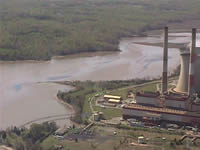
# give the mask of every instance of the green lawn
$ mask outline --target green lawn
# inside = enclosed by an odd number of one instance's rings
[[[64,150],[78,150],[82,149],[93,150],[103,150],[101,149],[108,150],[112,150],[116,148],[118,148],[118,150],[133,150],[131,149],[138,150],[150,150],[158,150],[162,149],[162,147],[166,149],[167,150],[177,150],[175,149],[185,150],[186,142],[184,141],[182,145],[176,145],[174,141],[176,141],[173,139],[180,139],[182,135],[178,134],[172,134],[174,133],[169,134],[168,132],[156,132],[152,131],[155,129],[147,129],[145,130],[138,128],[131,130],[118,129],[111,127],[106,127],[94,126],[95,130],[97,136],[95,138],[82,140],[80,138],[77,143],[73,140],[74,141],[65,140],[54,142],[50,142],[52,140],[51,137],[47,138],[42,144],[43,146],[49,142],[48,146],[51,145],[60,144],[64,146]],[[147,138],[147,144],[151,145],[149,146],[131,146],[130,144],[132,141],[137,142],[137,138],[140,136],[145,136],[143,137]],[[190,144],[190,149],[193,150],[198,150],[200,142],[197,142],[197,145]],[[125,139],[124,137],[129,137],[128,139],[128,143],[126,143],[122,144]],[[117,135],[113,135],[113,131],[117,131]],[[162,138],[166,138],[165,142],[164,140],[163,142]]]
[[[135,88],[129,87],[125,88],[121,88],[114,90],[111,91],[111,94],[116,95],[122,96],[123,99],[127,99],[128,93],[128,91],[134,91],[132,92],[140,91],[144,91],[155,92],[157,90],[156,87],[156,85],[159,83],[148,83],[144,86],[140,86]]]
[[[103,112],[105,117],[105,119],[111,119],[115,117],[122,117],[122,110],[121,109],[111,108],[101,108],[97,106],[95,106],[94,109],[96,111]]]
[[[41,144],[42,148],[47,149],[52,148],[50,147],[54,147],[54,145],[59,143],[59,142],[55,137],[51,136],[50,136],[48,138],[44,140]]]
[[[137,91],[142,91],[140,90],[147,91],[154,92],[158,89],[156,89],[157,82],[156,84],[154,83],[152,84],[151,84],[141,87],[137,88],[136,87]],[[160,84],[159,83],[159,85],[160,85]]]

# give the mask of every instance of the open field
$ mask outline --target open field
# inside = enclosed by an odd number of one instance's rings
[[[154,29],[160,29],[168,23],[180,23],[186,20],[199,20],[200,4],[198,0],[167,0],[158,0],[160,1],[152,0],[147,1],[141,0],[112,0],[108,1],[104,0],[68,0],[54,1],[46,0],[42,1],[34,0],[20,0],[10,1],[0,0],[0,60],[25,60],[23,59],[45,60],[49,59],[53,56],[58,55],[64,55],[82,52],[109,51],[117,51],[119,40],[122,37],[132,36],[138,34]]]
[[[174,131],[170,131],[158,129],[137,127],[131,128],[118,128],[106,126],[101,126],[95,125],[89,129],[88,129],[86,134],[80,134],[80,131],[82,131],[83,127],[75,127],[71,128],[63,135],[61,139],[54,136],[53,131],[55,131],[55,126],[46,123],[42,125],[35,124],[29,129],[21,130],[16,128],[10,129],[5,132],[1,132],[0,138],[2,143],[18,150],[22,150],[25,146],[27,150],[33,150],[37,149],[44,150],[55,150],[55,146],[63,145],[63,150],[78,150],[83,149],[92,150],[96,149],[97,150],[132,150],[132,149],[137,150],[143,149],[144,150],[158,150],[162,149],[171,150],[177,150],[175,149],[185,150],[187,143],[185,139],[182,143],[178,142],[185,133],[185,132]],[[192,144],[189,138],[190,150],[199,150],[200,143],[197,139],[196,144]],[[139,136],[144,136],[146,139],[146,144],[137,144],[137,140]],[[88,133],[91,133],[89,137]],[[6,132],[6,136],[4,135]],[[134,145],[130,144],[133,143]],[[72,133],[72,139],[71,135]]]

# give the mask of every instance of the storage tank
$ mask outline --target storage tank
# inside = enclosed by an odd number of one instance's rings
[[[181,52],[180,56],[181,60],[181,67],[180,74],[177,86],[176,85],[175,91],[181,93],[185,93],[185,95],[188,91],[188,85],[189,69],[189,63],[190,55],[189,50],[185,50],[187,51]]]

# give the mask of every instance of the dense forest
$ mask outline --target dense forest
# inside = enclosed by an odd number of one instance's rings
[[[167,22],[181,22],[185,19],[199,19],[200,5],[199,0],[135,0],[57,0],[53,1],[49,0],[0,0],[0,60],[23,60],[27,59],[40,60],[47,60],[56,55],[64,55],[82,52],[107,51],[118,51],[118,42],[121,37],[131,36],[136,34],[140,34],[147,30],[162,28]]]

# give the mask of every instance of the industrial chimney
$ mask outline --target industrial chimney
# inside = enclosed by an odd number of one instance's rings
[[[168,69],[167,70],[168,66],[168,27],[165,27],[164,30],[164,37],[163,52],[163,67],[162,82],[162,88],[161,90],[162,94],[166,92],[167,92],[168,88],[168,83],[167,85],[168,81],[167,75]]]
[[[188,95],[190,95],[194,93],[195,91],[195,86],[194,88],[195,80],[195,57],[196,53],[195,55],[196,41],[196,30],[194,27],[192,30],[192,43],[190,51],[190,59],[189,70],[189,74],[188,89]]]

